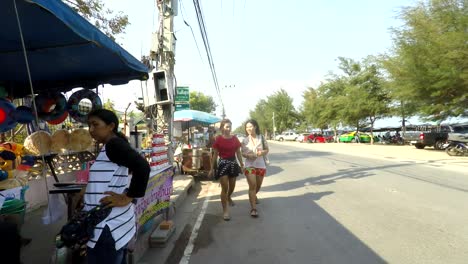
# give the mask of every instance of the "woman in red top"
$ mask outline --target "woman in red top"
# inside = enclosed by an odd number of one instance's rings
[[[230,219],[228,207],[228,201],[232,206],[233,204],[231,197],[230,197],[234,190],[236,182],[236,178],[243,170],[244,165],[240,148],[241,144],[236,136],[231,135],[231,128],[232,122],[228,119],[223,119],[221,122],[220,127],[222,135],[217,137],[213,145],[214,152],[212,164],[216,164],[219,155],[219,159],[215,174],[215,179],[219,179],[221,186],[221,202],[223,210],[223,219],[228,222]],[[213,175],[214,169],[213,167],[208,174]],[[236,155],[240,165],[240,167],[236,160]]]

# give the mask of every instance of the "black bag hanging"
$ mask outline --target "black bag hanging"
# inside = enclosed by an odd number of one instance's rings
[[[84,246],[93,236],[96,225],[103,221],[110,213],[112,209],[111,207],[107,207],[102,204],[88,211],[82,211],[75,215],[68,223],[64,225],[59,233],[56,237],[56,247],[61,249],[64,245],[69,248],[79,248]]]

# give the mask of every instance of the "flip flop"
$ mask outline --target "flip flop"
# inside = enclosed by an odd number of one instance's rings
[[[230,221],[230,216],[228,215],[223,215],[223,220],[226,221]]]
[[[258,217],[258,213],[256,209],[251,209],[250,212],[250,216],[256,218]]]

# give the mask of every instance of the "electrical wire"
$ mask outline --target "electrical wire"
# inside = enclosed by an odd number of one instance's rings
[[[180,1],[180,5],[183,7],[179,10],[181,10],[182,17],[184,24],[190,28],[191,32],[193,38],[199,55],[202,62],[204,62],[199,48],[198,43],[195,36],[193,29],[188,23],[185,18],[184,13],[182,10],[182,8],[185,12],[185,8],[183,4],[183,1]]]
[[[221,94],[218,81],[214,64],[210,46],[206,29],[206,25],[204,19],[203,13],[202,11],[198,0],[193,0],[194,5],[200,30],[205,49],[213,80],[217,94],[223,110],[223,116],[225,112],[225,110],[224,105]]]

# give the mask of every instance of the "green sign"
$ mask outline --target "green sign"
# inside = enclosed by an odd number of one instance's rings
[[[189,92],[189,87],[176,87],[176,91],[175,102],[189,102],[190,97]]]
[[[189,110],[190,108],[190,104],[188,103],[175,103],[175,111],[185,110]]]

